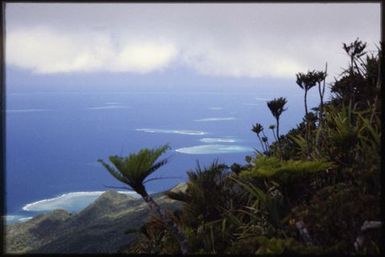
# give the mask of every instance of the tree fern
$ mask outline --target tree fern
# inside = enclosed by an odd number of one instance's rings
[[[109,157],[110,162],[115,166],[115,168],[106,163],[102,160],[98,160],[108,171],[110,174],[120,181],[128,185],[137,192],[142,195],[144,187],[143,185],[146,178],[162,166],[167,163],[167,159],[157,161],[158,158],[170,148],[167,144],[155,149],[143,149],[136,153],[129,154],[127,157],[122,157],[114,155]]]
[[[160,207],[147,192],[144,186],[145,179],[159,168],[167,163],[167,159],[157,161],[160,156],[170,148],[167,144],[154,149],[149,149],[145,148],[136,153],[131,153],[126,157],[122,157],[114,155],[109,157],[110,162],[116,167],[114,168],[102,160],[98,160],[107,170],[110,174],[120,181],[126,184],[143,197],[144,200],[153,212],[159,215],[159,216],[169,230],[176,238],[180,246],[180,249],[183,254],[187,253],[188,249],[187,240],[182,232],[176,224]]]

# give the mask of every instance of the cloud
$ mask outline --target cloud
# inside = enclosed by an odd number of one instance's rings
[[[151,71],[158,70],[167,66],[176,56],[176,48],[171,44],[165,44],[153,42],[152,41],[126,45],[115,57],[112,61],[110,71],[130,71],[143,72],[143,73]]]
[[[281,77],[286,77],[291,76],[300,70],[306,68],[306,63],[291,56],[285,56],[282,50],[275,50],[274,53],[271,49],[260,46],[251,46],[243,42],[239,42],[238,46],[233,49],[227,49],[219,45],[216,47],[197,47],[194,49],[187,49],[184,56],[181,57],[186,65],[192,67],[200,73],[208,75],[240,77],[272,77],[276,76]]]
[[[53,73],[58,72],[87,71],[99,68],[102,64],[104,59],[110,54],[107,49],[106,42],[100,39],[79,37],[80,36],[58,33],[52,29],[41,27],[12,30],[6,34],[6,64],[15,65],[23,68],[30,69],[38,73]],[[88,48],[86,45],[87,41],[95,41]]]
[[[275,77],[292,78],[299,71],[304,72],[309,69],[322,69],[327,61],[330,75],[337,75],[348,62],[347,58],[342,49],[342,42],[351,42],[358,37],[369,43],[369,47],[373,50],[380,39],[380,3],[332,4],[260,4],[256,3],[244,4],[56,4],[20,4],[7,4],[6,21],[6,64],[28,69],[38,73],[83,72],[127,72],[146,73],[164,70],[170,67],[179,66],[194,70],[201,74],[213,76],[242,77]]]
[[[151,40],[139,42],[129,42],[125,43],[124,47],[117,47],[113,42],[111,36],[105,33],[78,33],[60,32],[48,27],[37,27],[35,28],[21,29],[13,30],[7,33],[6,42],[6,63],[12,65],[31,70],[38,73],[85,72],[100,71],[123,72],[134,72],[145,73],[161,69],[167,66],[176,56],[176,49],[171,43],[163,42],[158,42]]]

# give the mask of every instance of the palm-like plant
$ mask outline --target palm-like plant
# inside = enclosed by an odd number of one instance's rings
[[[127,157],[122,157],[114,155],[109,157],[110,162],[116,167],[116,169],[112,167],[106,163],[102,160],[98,160],[109,172],[113,176],[120,181],[130,186],[133,190],[139,194],[144,198],[148,196],[144,186],[145,179],[159,168],[167,163],[167,159],[157,161],[158,158],[169,149],[169,145],[165,145],[155,149],[148,149],[146,148],[142,149],[137,153],[131,154]]]
[[[352,75],[354,72],[354,67],[358,73],[361,73],[356,61],[356,60],[360,60],[361,57],[366,54],[365,49],[367,44],[365,43],[364,43],[357,38],[356,40],[348,45],[347,46],[344,42],[343,44],[343,48],[345,51],[350,57],[351,64],[350,67],[350,71]]]
[[[269,127],[270,130],[272,130],[272,133],[275,140],[278,141],[278,140],[275,133],[276,126],[273,124],[272,123]]]
[[[256,133],[262,147],[263,152],[266,152],[267,151],[266,142],[262,140],[261,136],[260,135],[261,132],[263,132],[263,127],[260,123],[256,123],[256,124],[252,126],[252,130],[255,134]]]
[[[279,119],[282,113],[286,110],[284,107],[287,102],[286,98],[280,97],[281,98],[276,98],[266,103],[271,112],[274,117],[275,117],[276,121],[276,135],[279,142]]]
[[[284,107],[287,102],[286,98],[281,97],[279,98],[275,98],[272,100],[267,102],[267,105],[271,112],[274,117],[275,117],[276,121],[276,135],[278,142],[279,147],[282,155],[282,151],[280,143],[279,128],[279,119],[282,113],[286,110]]]
[[[297,79],[296,82],[305,92],[304,95],[305,115],[306,127],[306,135],[308,158],[310,158],[310,150],[309,125],[308,118],[310,117],[308,112],[307,101],[307,94],[310,89],[316,85],[317,81],[317,76],[315,71],[308,71],[306,74],[302,73],[297,73],[296,76]]]
[[[324,101],[323,101],[325,90],[325,82],[327,74],[327,64],[326,62],[325,71],[316,71],[315,74],[315,79],[318,85],[318,89],[320,97],[319,116],[319,129],[321,134],[323,133],[322,129],[323,121]],[[316,144],[319,145],[319,140],[323,137],[321,136],[319,137],[317,137],[317,141]]]
[[[167,144],[154,149],[149,149],[145,148],[136,153],[131,153],[126,157],[114,156],[110,156],[108,160],[116,167],[113,167],[106,163],[102,160],[98,160],[108,171],[113,176],[120,181],[126,184],[141,196],[148,205],[151,211],[158,214],[170,231],[174,234],[178,241],[183,254],[187,253],[188,247],[187,240],[175,223],[161,208],[147,192],[144,184],[151,179],[145,181],[146,178],[167,163],[167,159],[158,160],[158,158],[170,148]]]
[[[325,90],[325,81],[327,74],[327,64],[326,62],[325,71],[316,71],[314,74],[316,83],[318,84],[318,89],[320,97],[320,101],[319,116],[320,124],[322,120],[324,102],[323,101]]]
[[[254,132],[258,135],[262,132],[263,128],[263,126],[259,123],[255,123],[257,124],[253,125],[252,130]]]
[[[307,99],[307,94],[310,89],[316,85],[317,79],[316,81],[315,71],[308,71],[306,74],[302,73],[297,73],[296,76],[296,82],[299,86],[301,88],[305,91],[304,97],[305,113],[305,118],[308,114]]]

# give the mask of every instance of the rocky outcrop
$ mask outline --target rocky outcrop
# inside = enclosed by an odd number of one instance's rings
[[[121,194],[114,191],[107,191],[100,196],[97,200],[78,213],[69,213],[64,210],[56,210],[46,214],[39,215],[23,223],[8,225],[6,229],[6,252],[14,254],[21,253],[116,253],[122,246],[126,245],[136,237],[135,233],[126,234],[125,231],[132,229],[138,229],[149,217],[149,209],[145,202],[141,199],[136,199],[125,194]],[[153,194],[154,199],[163,207],[172,210],[180,207],[180,203],[167,198],[163,193]],[[186,185],[180,184],[171,190],[184,190]]]

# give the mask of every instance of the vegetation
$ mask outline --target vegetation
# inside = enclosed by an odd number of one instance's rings
[[[269,146],[267,142],[267,138],[264,134],[263,129],[264,129],[262,125],[259,123],[255,123],[257,124],[253,125],[252,130],[255,134],[256,133],[261,145],[263,152],[263,153],[267,153]],[[261,137],[260,133],[263,133],[263,137]]]
[[[186,238],[175,223],[173,219],[166,214],[147,192],[144,185],[146,178],[162,166],[167,163],[167,158],[157,162],[157,160],[160,156],[169,149],[168,144],[155,149],[142,149],[136,154],[131,154],[127,157],[114,156],[110,156],[109,160],[116,168],[111,167],[110,165],[101,160],[98,160],[109,172],[113,176],[120,181],[126,184],[142,197],[154,213],[158,214],[163,221],[165,225],[173,234],[179,243],[181,252],[183,253],[187,253],[187,245]]]
[[[281,97],[280,98],[274,99],[266,103],[271,112],[274,117],[275,117],[276,121],[276,137],[278,141],[278,144],[280,152],[280,156],[282,157],[282,151],[280,143],[279,126],[280,125],[279,121],[281,114],[287,109],[284,109],[284,107],[287,102],[287,101],[285,98]]]
[[[129,253],[176,254],[182,253],[197,254],[378,254],[382,253],[379,230],[381,186],[380,182],[381,112],[381,99],[379,95],[382,84],[379,67],[383,58],[381,48],[376,56],[365,53],[366,44],[357,39],[353,44],[343,46],[350,59],[350,66],[330,86],[332,96],[329,102],[324,102],[326,71],[311,71],[306,74],[298,73],[296,82],[304,91],[305,117],[301,123],[284,135],[279,135],[279,121],[287,100],[281,97],[268,102],[268,107],[276,119],[276,125],[271,125],[275,142],[269,145],[261,123],[253,124],[252,131],[257,135],[262,151],[257,151],[254,156],[246,156],[246,165],[234,163],[230,167],[215,160],[210,167],[199,167],[189,172],[185,191],[167,193],[168,197],[181,202],[183,207],[175,212],[167,219],[161,215],[151,218],[142,228],[142,233],[122,252]],[[111,174],[147,198],[143,184],[143,179],[167,162],[153,163],[166,148],[162,147],[155,150],[143,150],[126,158],[109,157],[120,173],[102,162]],[[317,84],[321,103],[313,112],[307,109],[307,92]],[[186,239],[188,252],[183,251],[182,240],[175,241],[175,230],[169,229],[167,220],[172,220],[178,228],[179,237]]]

